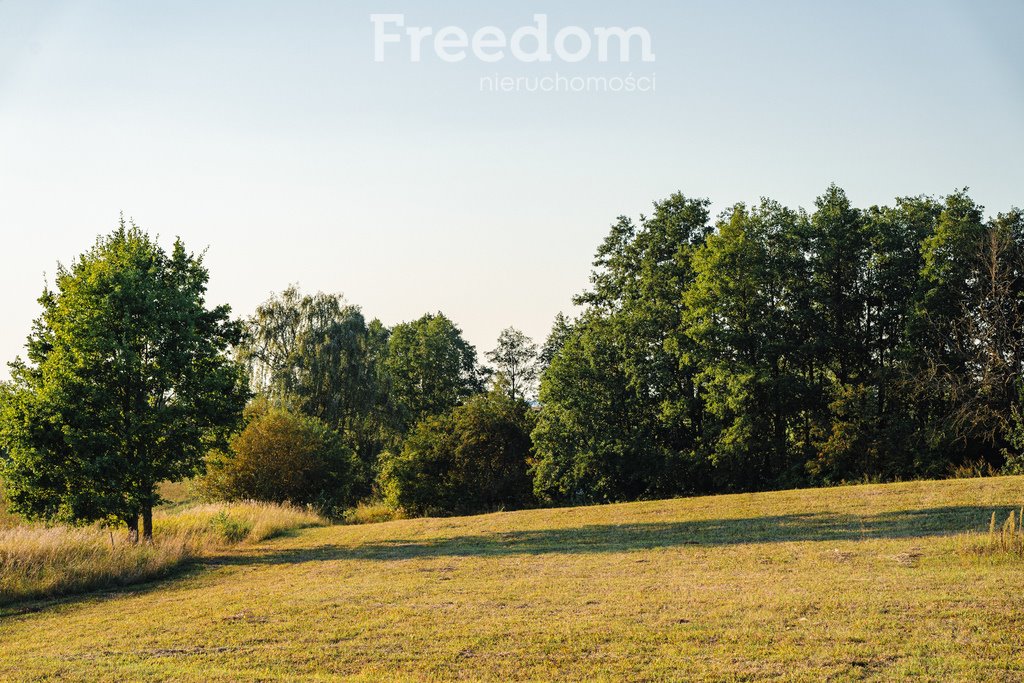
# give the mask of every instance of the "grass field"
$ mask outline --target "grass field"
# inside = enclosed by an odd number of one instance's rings
[[[993,510],[1002,518],[1024,501],[1024,477],[1004,477],[752,494],[308,529],[255,546],[225,550],[176,578],[124,590],[11,608],[0,619],[0,678],[82,680],[368,680],[682,680],[821,679],[1024,680],[1024,560],[1007,555],[979,555],[967,550],[975,541],[963,532],[986,532]]]

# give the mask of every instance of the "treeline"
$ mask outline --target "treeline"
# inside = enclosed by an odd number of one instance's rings
[[[544,504],[579,503],[948,475],[959,472],[1019,472],[1024,466],[1024,214],[1015,208],[988,218],[964,189],[944,197],[900,197],[891,206],[853,207],[842,190],[832,185],[808,212],[765,199],[755,205],[735,204],[712,220],[709,200],[673,194],[637,220],[620,217],[596,252],[590,288],[575,298],[576,318],[559,315],[542,346],[509,327],[482,360],[453,321],[438,312],[389,328],[335,294],[303,294],[294,286],[267,300],[248,321],[229,321],[225,308],[205,309],[206,270],[180,243],[167,255],[136,226],[123,226],[59,276],[29,341],[29,361],[12,364],[14,381],[0,388],[0,463],[14,509],[45,518],[97,519],[109,514],[148,529],[159,480],[197,474],[207,496],[307,503],[335,516],[358,501],[377,500],[412,514],[451,514]]]
[[[565,340],[542,379],[540,420],[534,432],[536,494],[547,501],[588,501],[947,475],[956,466],[1019,467],[1024,325],[1024,219],[1016,208],[988,220],[964,190],[938,200],[928,197],[899,198],[892,206],[852,207],[844,191],[832,185],[815,203],[814,211],[793,210],[771,200],[731,206],[712,225],[706,200],[676,195],[655,204],[653,213],[636,222],[622,216],[597,251],[591,289],[576,299],[585,310],[569,330],[556,331]]]
[[[487,354],[492,366],[485,366],[458,327],[441,312],[387,328],[377,320],[367,321],[358,307],[347,304],[339,294],[303,294],[293,286],[262,304],[246,323],[246,332],[237,350],[256,399],[249,405],[244,428],[224,451],[212,452],[203,484],[213,496],[309,503],[336,514],[359,500],[382,497],[388,505],[416,514],[465,512],[533,502],[529,465],[534,415],[526,399],[536,379],[536,347],[514,328],[504,331],[495,350]]]
[[[574,300],[581,310],[575,321],[560,315],[542,349],[513,329],[504,332],[485,369],[452,321],[437,313],[389,330],[332,295],[302,296],[293,288],[267,302],[252,319],[244,356],[257,392],[318,419],[341,435],[355,457],[351,478],[354,498],[378,496],[415,513],[467,512],[503,506],[601,501],[947,475],[957,468],[983,472],[1019,467],[1024,320],[1024,216],[1014,209],[988,220],[964,190],[942,198],[900,198],[891,206],[858,209],[833,185],[805,212],[769,200],[732,206],[712,222],[708,201],[674,194],[637,221],[621,216],[597,251],[590,288]],[[539,375],[539,403],[527,404]]]

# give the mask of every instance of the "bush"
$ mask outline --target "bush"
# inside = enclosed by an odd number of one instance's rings
[[[207,475],[201,486],[207,497],[225,500],[252,500],[314,506],[330,515],[337,515],[350,502],[353,482],[357,465],[353,452],[344,446],[339,436],[318,419],[282,408],[261,406],[253,410],[247,426],[233,438],[228,453],[213,452],[207,462]]]
[[[2,480],[0,480],[0,529],[17,525],[21,519],[9,511],[6,498],[4,493]]]
[[[413,514],[465,514],[507,507],[521,507],[532,502],[532,482],[527,468],[531,449],[530,431],[533,419],[529,406],[523,401],[509,397],[500,385],[489,393],[475,396],[446,415],[421,421],[406,439],[400,453],[383,455],[379,485],[387,503]]]

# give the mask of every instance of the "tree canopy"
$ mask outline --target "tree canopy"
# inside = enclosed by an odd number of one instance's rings
[[[169,254],[135,226],[123,225],[59,274],[29,338],[27,361],[12,364],[13,381],[0,387],[0,450],[12,507],[34,517],[73,520],[149,518],[157,482],[198,472],[208,449],[214,469],[240,468],[269,499],[349,501],[379,495],[414,512],[453,513],[511,505],[577,503],[944,475],[960,467],[1024,471],[1024,213],[1014,207],[989,218],[964,188],[943,197],[903,197],[886,206],[856,207],[843,190],[832,184],[805,211],[768,199],[730,205],[713,218],[708,199],[676,193],[654,204],[649,215],[617,217],[596,252],[589,287],[573,299],[574,317],[559,314],[541,348],[514,326],[502,330],[484,368],[457,324],[439,312],[388,328],[336,294],[303,294],[293,286],[267,300],[243,326],[230,321],[226,307],[205,307],[206,269],[178,243]],[[288,487],[288,468],[309,472],[313,461],[333,463],[320,478],[334,482],[311,498]],[[224,449],[247,394],[241,364],[263,412]]]
[[[152,508],[158,502],[157,483],[191,476],[198,470],[208,449],[224,443],[239,419],[247,394],[241,368],[228,354],[241,335],[239,326],[230,320],[228,306],[205,307],[208,274],[200,256],[190,255],[178,240],[169,254],[139,227],[124,223],[68,266],[58,268],[54,290],[46,288],[39,300],[43,310],[27,342],[27,360],[11,363],[13,380],[3,393],[0,439],[8,456],[2,467],[11,508],[34,518],[77,522],[118,517],[135,530],[141,514],[144,534],[150,536]]]

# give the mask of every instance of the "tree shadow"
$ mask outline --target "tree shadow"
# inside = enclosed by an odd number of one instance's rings
[[[138,595],[143,595],[160,590],[170,583],[201,576],[205,572],[204,559],[195,556],[169,568],[160,573],[140,581],[120,582],[112,581],[110,585],[102,586],[41,597],[33,597],[0,603],[0,620],[44,611],[49,609],[97,599],[103,600]]]
[[[252,548],[247,552],[197,558],[176,567],[162,577],[129,586],[111,587],[74,595],[13,603],[0,607],[0,618],[25,614],[80,601],[121,597],[158,590],[168,583],[202,575],[208,569],[220,566],[287,564],[345,560],[400,561],[420,558],[492,557],[553,554],[571,555],[613,553],[687,546],[710,548],[738,545],[808,541],[844,541],[891,538],[922,538],[985,530],[994,511],[1000,524],[1015,507],[952,506],[864,515],[825,513],[801,513],[763,517],[586,525],[573,527],[477,533],[429,539],[405,538],[353,545],[329,544],[296,549]]]
[[[478,557],[519,555],[615,553],[684,546],[721,547],[734,545],[812,541],[844,541],[889,538],[919,538],[985,530],[992,513],[996,512],[1000,523],[1014,507],[959,506],[892,512],[865,516],[829,513],[802,513],[764,517],[589,525],[573,527],[481,533],[429,539],[405,538],[353,545],[328,544],[310,548],[275,550],[255,555],[216,557],[215,564],[280,564],[350,559],[389,561],[436,557]]]

